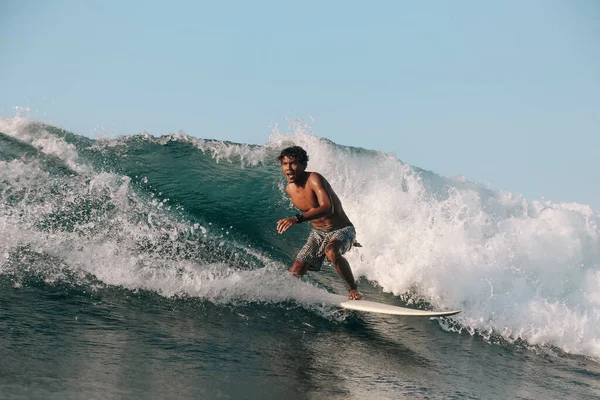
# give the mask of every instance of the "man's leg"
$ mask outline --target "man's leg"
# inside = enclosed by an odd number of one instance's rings
[[[294,276],[299,277],[300,277],[305,274],[308,269],[308,264],[305,262],[301,260],[296,259],[293,264],[289,269],[289,273],[290,271]]]
[[[349,295],[349,299],[358,300],[362,298],[362,294],[357,290],[357,286],[348,262],[342,255],[343,243],[334,239],[327,244],[325,248],[325,254],[328,259],[335,267],[338,273],[348,284]]]

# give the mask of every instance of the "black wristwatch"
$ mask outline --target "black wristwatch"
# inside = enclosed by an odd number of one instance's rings
[[[295,216],[297,223],[300,223],[304,221],[304,218],[302,214],[296,214]]]

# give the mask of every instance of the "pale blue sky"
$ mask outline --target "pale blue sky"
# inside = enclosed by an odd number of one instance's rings
[[[157,135],[183,130],[192,136],[264,144],[275,122],[286,128],[285,118],[314,116],[313,133],[343,144],[393,152],[405,162],[449,176],[461,174],[476,182],[487,182],[494,188],[525,194],[526,198],[581,202],[600,210],[600,2],[593,0],[534,0],[493,2],[471,1],[252,1],[168,1],[0,1],[0,115],[14,116],[13,106],[29,106],[31,118],[48,121],[80,134],[135,134],[145,130]]]

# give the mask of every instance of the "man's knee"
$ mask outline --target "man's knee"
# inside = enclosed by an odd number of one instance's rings
[[[325,254],[329,261],[335,264],[337,260],[341,255],[339,249],[337,245],[333,243],[329,243],[325,248]]]
[[[308,267],[308,266],[305,261],[299,260],[295,260],[293,264],[289,269],[288,271],[292,273],[293,275],[297,276],[301,276],[307,271]]]

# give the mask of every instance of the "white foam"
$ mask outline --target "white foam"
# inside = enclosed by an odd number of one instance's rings
[[[75,146],[66,142],[61,138],[51,134],[44,129],[43,125],[20,116],[14,117],[0,117],[0,132],[32,146],[42,153],[57,157],[63,161],[68,167],[77,172],[84,172],[89,171],[89,167],[79,163],[78,154]]]
[[[419,173],[388,154],[350,150],[304,132],[302,125],[296,125],[294,134],[274,133],[268,146],[281,147],[292,142],[305,148],[310,156],[309,169],[321,172],[330,182],[342,200],[345,210],[355,225],[363,248],[351,252],[348,257],[355,274],[376,282],[386,290],[398,295],[413,292],[424,297],[439,309],[464,309],[458,319],[468,332],[495,332],[511,342],[522,338],[530,343],[555,345],[566,351],[600,358],[600,215],[582,204],[528,201],[521,196],[505,192],[493,192],[486,187],[459,180],[444,179],[425,172]]]
[[[216,140],[210,140],[192,137],[183,132],[163,136],[158,138],[154,137],[148,133],[145,132],[139,135],[114,138],[105,138],[99,139],[95,145],[96,148],[125,146],[132,140],[143,139],[149,142],[165,145],[171,142],[184,142],[189,143],[204,153],[208,153],[217,162],[226,161],[231,162],[235,160],[240,163],[240,167],[255,166],[265,163],[268,155],[268,148],[261,146],[234,143]]]

